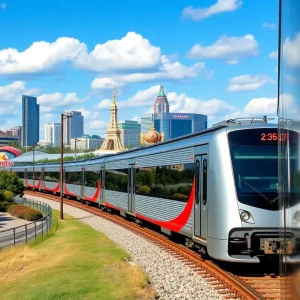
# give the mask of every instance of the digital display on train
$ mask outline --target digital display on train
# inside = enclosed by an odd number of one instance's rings
[[[292,131],[287,131],[278,133],[277,128],[268,128],[264,129],[252,129],[240,130],[228,133],[229,142],[230,144],[245,145],[275,145],[279,142],[285,143],[287,142],[292,143],[299,143],[299,133]]]

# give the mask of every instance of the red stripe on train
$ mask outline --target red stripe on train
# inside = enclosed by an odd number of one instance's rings
[[[168,221],[164,221],[154,220],[140,214],[136,213],[136,217],[143,220],[147,221],[176,232],[180,231],[185,225],[187,222],[190,216],[193,206],[194,201],[195,185],[195,180],[194,180],[188,202],[187,203],[183,211],[177,217],[172,220]]]
[[[110,208],[112,208],[116,210],[121,211],[119,210],[121,209],[116,206],[112,205],[109,203],[105,201],[104,203],[105,205],[106,206]]]
[[[65,194],[72,196],[78,196],[76,194],[69,192],[67,188],[67,184],[65,182],[64,184]]]
[[[33,183],[31,186],[28,182],[28,179],[26,179],[26,187],[33,188],[33,187],[39,189],[41,184],[41,180],[39,178],[38,184],[33,186]],[[36,181],[35,179],[34,181]]]
[[[98,181],[98,186],[95,193],[93,197],[90,197],[84,196],[84,199],[89,201],[96,202],[99,196],[100,192],[100,178]]]
[[[46,187],[46,180],[44,183],[44,190],[49,191],[56,192],[60,192],[60,183],[58,182],[57,186],[54,188],[53,189],[51,188]]]

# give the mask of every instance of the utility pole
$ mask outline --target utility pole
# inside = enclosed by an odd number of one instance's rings
[[[75,162],[77,161],[77,157],[76,148],[77,150],[76,145],[77,141],[80,141],[80,139],[76,139],[75,137]]]
[[[60,150],[61,155],[60,166],[60,219],[64,219],[63,214],[63,194],[64,188],[63,190],[64,180],[64,167],[63,169],[64,159],[63,157],[64,153],[64,141],[63,137],[64,131],[64,119],[70,118],[72,116],[61,114],[61,131]]]

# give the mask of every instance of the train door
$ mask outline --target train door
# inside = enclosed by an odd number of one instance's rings
[[[208,156],[207,151],[204,151],[207,153],[200,154],[195,156],[195,190],[194,213],[194,235],[205,240],[207,239],[207,220],[208,216],[207,201],[207,176],[208,160]],[[206,146],[206,150],[209,149]]]
[[[99,178],[100,182],[100,203],[102,203],[102,205],[105,201],[105,167],[101,167]]]
[[[134,176],[135,172],[134,165],[130,165],[128,171],[128,212],[129,212],[133,213],[135,209],[135,187],[134,189],[135,174]]]

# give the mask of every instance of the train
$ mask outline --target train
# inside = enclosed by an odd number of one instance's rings
[[[182,237],[186,246],[208,255],[216,260],[226,262],[259,264],[264,257],[280,255],[286,245],[279,233],[280,221],[280,211],[278,203],[278,141],[290,138],[289,133],[279,133],[276,124],[271,124],[264,120],[249,120],[238,119],[226,121],[208,129],[171,140],[148,146],[142,146],[114,154],[109,154],[86,160],[64,163],[63,172],[63,186],[60,185],[60,163],[14,165],[8,168],[22,178],[27,189],[33,189],[58,195],[62,191],[64,196],[98,206],[103,210],[114,211],[139,223],[150,223],[156,225],[165,235]],[[287,241],[291,247],[292,238]]]

